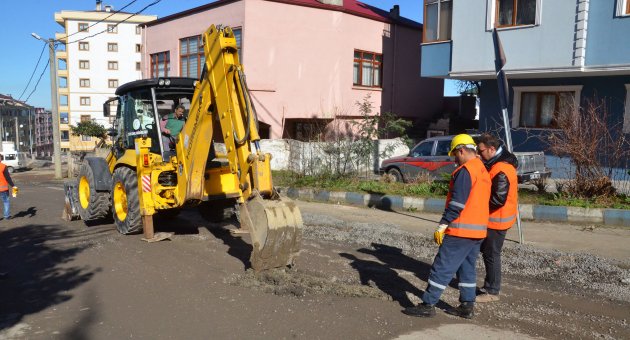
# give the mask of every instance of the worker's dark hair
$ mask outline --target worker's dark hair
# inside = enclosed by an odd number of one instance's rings
[[[0,154],[0,161],[3,161],[4,160],[4,156]]]
[[[483,133],[479,138],[477,142],[478,144],[481,143],[489,147],[493,147],[497,150],[501,145],[502,144],[500,140],[496,137],[495,136],[488,133]]]
[[[175,109],[176,110],[181,108],[181,109],[185,111],[185,107],[184,106],[180,104],[181,105],[177,105]]]

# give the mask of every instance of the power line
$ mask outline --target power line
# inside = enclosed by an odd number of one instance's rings
[[[21,94],[19,95],[18,100],[20,100],[28,88],[31,82],[36,71],[41,60],[41,58],[45,49],[48,44],[45,41],[36,64],[32,72],[27,84]]]
[[[112,13],[106,17],[100,20],[95,22],[92,24],[88,26],[88,29],[100,23],[105,21],[107,19],[120,12],[134,3],[138,1],[139,0],[134,0],[124,6],[120,9]],[[71,34],[65,37],[67,40],[67,38],[77,34],[80,33],[84,32],[82,31],[78,31],[76,32]]]
[[[162,1],[163,0],[157,0],[149,4],[140,10],[132,14],[126,18],[121,21],[118,22],[113,26],[116,27],[120,24],[125,22],[134,16],[135,16],[141,13],[148,8],[153,6]],[[109,28],[104,30],[83,38],[75,40],[71,42],[67,42],[66,45],[67,45],[81,41],[85,40],[90,38],[101,34],[107,32]]]
[[[41,80],[43,75],[48,68],[49,64],[50,64],[50,60],[49,60],[44,68],[41,73],[33,89],[28,96],[24,101],[25,102],[27,102],[30,98],[32,94],[36,91],[37,87]]]

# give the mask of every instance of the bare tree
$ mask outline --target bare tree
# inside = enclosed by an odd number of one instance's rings
[[[612,182],[615,168],[626,167],[630,154],[630,144],[622,130],[622,125],[610,119],[606,100],[595,97],[585,101],[583,106],[576,108],[571,101],[563,104],[554,119],[554,123],[558,130],[550,132],[547,138],[549,150],[559,156],[569,157],[575,169],[575,177],[563,185],[563,190],[574,196],[588,198],[615,195],[615,189]]]

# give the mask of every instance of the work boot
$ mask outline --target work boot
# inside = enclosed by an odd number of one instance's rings
[[[491,294],[487,293],[483,293],[476,296],[476,302],[483,303],[499,301],[499,295]]]
[[[403,313],[411,316],[420,317],[434,317],[436,314],[434,305],[427,304],[423,302],[423,303],[420,304],[416,306],[406,308],[403,312]]]
[[[458,307],[450,309],[447,312],[448,314],[457,316],[468,319],[472,319],[474,315],[474,302],[462,302]]]

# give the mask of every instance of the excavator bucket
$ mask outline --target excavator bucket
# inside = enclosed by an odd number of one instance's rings
[[[291,266],[301,246],[303,222],[300,211],[292,200],[286,198],[278,199],[264,199],[257,195],[239,207],[241,227],[249,231],[251,236],[253,249],[250,259],[252,268],[257,272],[280,267]]]

